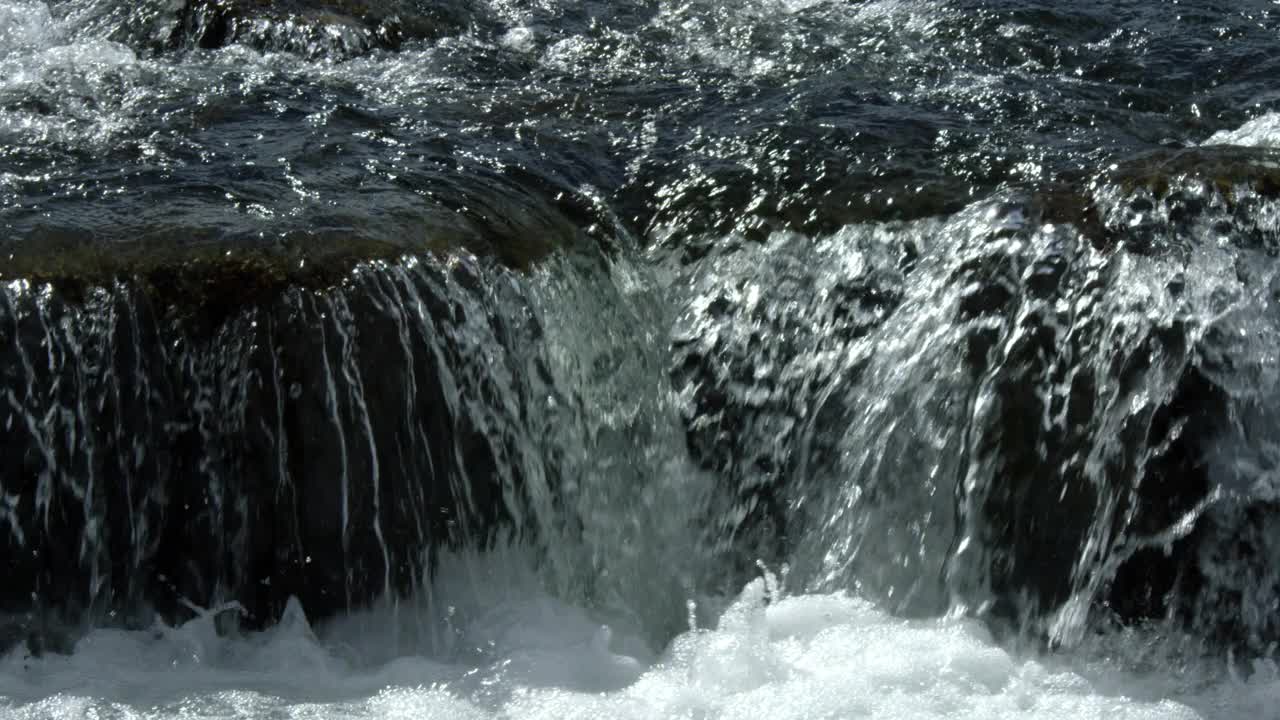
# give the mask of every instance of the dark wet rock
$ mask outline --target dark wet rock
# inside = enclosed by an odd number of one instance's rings
[[[69,655],[74,650],[76,634],[68,628],[45,619],[37,619],[36,612],[22,616],[10,616],[0,615],[0,657],[16,650],[27,657],[40,657],[50,653],[54,654]]]
[[[324,289],[343,283],[358,264],[374,261],[395,261],[406,255],[444,257],[460,252],[490,259],[505,268],[527,270],[557,251],[593,253],[609,249],[609,240],[579,228],[601,220],[578,200],[563,198],[553,203],[536,194],[490,187],[488,196],[468,198],[479,209],[469,214],[444,206],[417,203],[408,217],[397,218],[375,206],[322,217],[307,215],[299,222],[281,226],[243,221],[224,209],[200,204],[186,217],[178,208],[161,212],[149,222],[89,223],[96,218],[75,208],[55,215],[33,213],[9,215],[9,233],[0,238],[0,281],[17,280],[50,285],[67,301],[82,301],[91,290],[123,280],[145,286],[158,304],[180,315],[206,314],[216,321],[258,301],[267,301],[290,288]],[[201,219],[216,219],[209,228],[197,224]]]
[[[1207,560],[1206,529],[1223,525],[1215,498],[1224,491],[1248,508],[1271,501],[1255,491],[1223,490],[1228,476],[1214,460],[1225,446],[1258,447],[1247,439],[1265,427],[1250,409],[1271,392],[1266,358],[1276,338],[1266,310],[1274,240],[1275,157],[1268,153],[1196,150],[1149,157],[1116,169],[1082,201],[1067,195],[1039,195],[1025,211],[1033,231],[1065,220],[1094,251],[1068,243],[1009,266],[1007,254],[977,257],[959,280],[969,288],[961,302],[962,320],[988,319],[971,337],[970,370],[986,395],[969,461],[987,469],[991,481],[973,498],[994,613],[1027,625],[1027,619],[1049,618],[1070,603],[1096,603],[1130,621],[1176,616],[1220,640],[1233,636],[1235,643],[1267,624],[1243,621],[1212,577],[1228,565]],[[1062,623],[1045,622],[1056,633],[1072,634]],[[1213,265],[1230,255],[1230,272]],[[1147,269],[1138,275],[1125,270],[1137,264]],[[1158,279],[1159,287],[1134,288]]]
[[[1280,504],[1273,498],[1231,499],[1214,508],[1192,537],[1171,556],[1180,558],[1183,552],[1190,554],[1169,601],[1171,614],[1218,644],[1239,650],[1246,655],[1266,655],[1273,652],[1280,634],[1280,573],[1275,562],[1280,546]]]
[[[725,560],[725,589],[731,590],[762,561],[776,565],[784,562],[802,536],[802,522],[788,499],[803,492],[796,487],[797,465],[832,449],[808,436],[814,402],[825,386],[856,370],[813,360],[824,355],[834,358],[879,326],[901,303],[903,276],[898,267],[910,255],[906,247],[866,245],[879,262],[869,262],[866,272],[825,285],[813,273],[815,262],[804,255],[811,239],[782,232],[763,245],[729,237],[716,248],[697,283],[698,299],[685,313],[672,340],[671,381],[681,398],[689,455],[705,469],[723,478],[728,491],[708,530],[719,543]]]
[[[14,648],[24,643],[27,636],[27,632],[22,622],[8,621],[10,622],[0,622],[0,657],[6,654]]]
[[[510,456],[521,409],[493,399],[520,395],[508,386],[515,355],[536,345],[539,329],[521,310],[518,292],[498,311],[490,295],[494,277],[509,271],[463,252],[444,258],[425,256],[354,262],[347,254],[299,271],[271,262],[188,258],[183,264],[136,266],[110,283],[62,274],[52,280],[11,280],[0,293],[0,392],[10,399],[0,411],[0,551],[7,580],[0,589],[0,611],[28,612],[34,598],[70,624],[107,622],[146,625],[154,610],[171,622],[189,617],[188,602],[208,608],[233,599],[245,607],[250,627],[272,622],[293,596],[316,618],[414,590],[429,576],[434,552],[454,544],[483,544],[508,523],[513,502],[519,502],[522,466]]]

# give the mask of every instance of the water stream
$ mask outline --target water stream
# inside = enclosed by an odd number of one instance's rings
[[[534,0],[239,3],[0,0],[0,627],[0,714],[15,717],[875,717],[1271,717],[1280,705],[1275,649],[1280,633],[1278,387],[1280,203],[1279,9],[1273,4],[900,1],[598,2]]]

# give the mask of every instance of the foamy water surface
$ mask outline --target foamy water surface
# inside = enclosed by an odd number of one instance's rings
[[[1270,660],[1212,670],[1213,663],[1135,662],[1131,650],[1152,638],[1116,635],[1087,649],[1047,655],[1006,649],[977,621],[956,618],[909,620],[892,617],[863,600],[840,593],[778,597],[771,583],[759,579],[749,584],[710,629],[696,628],[677,637],[662,653],[650,657],[638,638],[614,633],[586,612],[536,592],[484,591],[491,605],[445,607],[442,618],[409,617],[411,610],[386,608],[313,631],[296,604],[273,630],[230,638],[217,635],[211,614],[174,628],[159,626],[149,631],[96,630],[81,640],[72,655],[32,658],[17,649],[4,658],[0,671],[0,713],[13,718],[764,718],[1152,718],[1273,718],[1280,705],[1280,676]],[[379,657],[397,645],[396,635],[421,619],[448,637],[418,638],[419,650],[391,659]],[[1111,657],[1118,647],[1128,660]]]

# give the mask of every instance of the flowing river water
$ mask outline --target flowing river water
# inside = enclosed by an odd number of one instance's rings
[[[0,715],[18,718],[384,718],[1280,718],[1280,445],[1270,436],[1280,419],[1280,6],[1270,2],[854,0],[635,1],[461,0],[0,0]]]

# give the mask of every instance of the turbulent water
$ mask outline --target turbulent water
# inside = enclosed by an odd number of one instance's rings
[[[1280,7],[1273,3],[793,0],[598,2],[551,0],[222,1],[0,0],[0,684],[0,714],[16,717],[1280,718],[1280,450],[1274,440],[1280,397]]]
[[[378,612],[345,619],[317,637],[296,607],[272,630],[236,641],[218,637],[209,618],[147,632],[99,630],[82,639],[73,655],[36,661],[7,658],[0,684],[11,717],[193,718],[197,717],[364,718],[710,718],[953,718],[1136,718],[1265,717],[1274,710],[1280,681],[1274,662],[1208,676],[1201,670],[1152,670],[1166,664],[1151,637],[1128,632],[1079,657],[1037,657],[1001,648],[979,623],[961,619],[901,620],[846,594],[779,596],[771,578],[751,582],[719,618],[715,629],[693,629],[677,637],[659,657],[633,656],[636,639],[611,635],[582,611],[547,597],[512,577],[512,567],[491,563],[461,573],[448,567],[440,584],[458,604],[445,615],[412,619],[438,625],[438,637],[395,659],[387,660],[389,635],[406,620]]]

